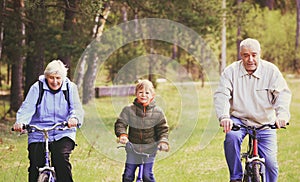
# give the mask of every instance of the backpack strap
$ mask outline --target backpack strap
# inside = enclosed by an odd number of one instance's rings
[[[36,105],[37,106],[40,104],[44,93],[43,84],[43,82],[39,80],[38,82],[39,86],[39,95]]]
[[[39,95],[36,105],[36,107],[41,103],[43,95],[44,95],[43,82],[39,80],[38,82],[39,86]],[[66,84],[67,90],[63,90],[63,93],[67,102],[68,102],[68,106],[70,107],[70,103],[69,92],[69,83],[67,82]]]
[[[63,92],[66,100],[68,103],[69,108],[70,107],[70,103],[69,92],[69,83],[67,82],[66,84],[67,90],[64,90]]]

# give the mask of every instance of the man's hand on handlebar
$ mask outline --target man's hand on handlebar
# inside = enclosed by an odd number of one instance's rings
[[[275,122],[275,124],[278,129],[283,128],[285,128],[288,124],[288,122],[282,119],[277,119]]]
[[[220,126],[223,127],[223,132],[227,133],[231,131],[233,125],[233,121],[229,118],[225,118],[220,121]]]

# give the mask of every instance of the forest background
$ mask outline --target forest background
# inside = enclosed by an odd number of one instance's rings
[[[201,83],[201,88],[196,88],[201,92],[203,112],[209,113],[211,108],[211,101],[204,98],[211,94],[210,84],[216,81],[218,77],[213,78],[208,72],[214,72],[218,76],[226,65],[239,59],[239,42],[248,37],[256,38],[260,41],[262,49],[262,58],[276,64],[288,80],[294,91],[299,88],[300,62],[300,0],[189,0],[185,1],[175,0],[171,1],[157,0],[118,0],[114,1],[104,0],[61,0],[1,0],[0,9],[0,82],[1,94],[0,127],[2,131],[0,141],[5,152],[11,151],[10,147],[6,149],[3,141],[11,140],[10,136],[6,140],[7,130],[15,120],[15,114],[25,97],[30,87],[44,71],[45,65],[54,59],[61,59],[69,68],[69,76],[78,86],[85,108],[90,103],[97,103],[104,111],[101,115],[106,127],[112,128],[112,122],[118,113],[113,109],[102,108],[102,103],[106,106],[113,101],[102,98],[94,101],[96,87],[122,84],[133,84],[139,77],[133,72],[126,72],[125,76],[120,76],[120,71],[136,58],[151,55],[149,61],[135,66],[133,70],[144,69],[149,71],[141,77],[151,79],[157,86],[156,81],[162,80],[163,74],[152,74],[151,70],[158,70],[162,72],[172,69],[178,75],[186,74],[190,82]],[[125,24],[148,18],[159,20],[168,20],[181,25],[199,35],[200,40],[200,47],[192,47],[197,44],[196,40],[186,47],[180,43],[182,35],[173,34],[174,40],[169,42],[165,41],[145,38],[129,42],[124,41],[122,36],[120,39],[117,35],[127,32]],[[105,58],[98,53],[109,52],[109,45],[103,46],[102,37],[107,32],[112,32],[116,34],[108,38],[122,46],[118,47]],[[203,61],[199,61],[189,50],[201,50],[204,46]],[[170,118],[179,119],[173,113],[178,111],[172,107],[171,113],[166,113]],[[162,63],[157,60],[160,56],[171,59]],[[300,179],[291,173],[285,179]],[[86,151],[79,149],[83,154],[92,150],[89,146],[82,146],[90,149]],[[223,164],[220,179],[226,170]],[[296,97],[295,107],[299,108],[299,101]],[[296,150],[288,150],[292,155],[297,154]],[[160,31],[160,27],[155,27],[150,31]],[[211,70],[204,63],[212,63]],[[176,122],[171,124],[171,129],[176,128]],[[203,131],[205,127],[203,122],[199,130]],[[283,159],[287,162],[286,166],[290,166],[289,159]],[[167,101],[175,102],[173,97]],[[134,33],[138,32],[142,29],[137,28]],[[184,94],[177,97],[185,98]],[[88,133],[83,132],[88,139]],[[183,150],[181,156],[186,155]],[[83,164],[74,162],[79,166]],[[158,92],[163,87],[158,87]],[[108,162],[104,158],[103,163]],[[168,81],[179,81],[177,79]],[[79,141],[85,140],[81,137]],[[108,172],[102,176],[112,173]],[[173,93],[174,89],[168,92]],[[294,128],[295,133],[298,128]],[[289,144],[299,147],[299,145]]]
[[[82,56],[89,44],[94,40],[99,39],[104,31],[127,21],[148,18],[166,19],[180,23],[198,33],[220,63],[220,71],[228,64],[239,59],[238,50],[239,41],[250,36],[257,39],[262,43],[262,57],[267,60],[276,64],[284,73],[299,74],[300,70],[299,31],[299,0],[235,0],[219,1],[215,0],[163,1],[158,0],[142,1],[133,0],[121,1],[98,1],[72,0],[58,1],[36,0],[1,0],[0,13],[0,84],[2,92],[10,94],[10,103],[6,113],[13,114],[20,106],[29,88],[43,72],[45,65],[53,59],[60,59],[70,68],[69,75],[73,81],[77,83],[83,94],[83,104],[88,103],[94,96],[94,84],[106,85],[112,82],[120,69],[133,58],[147,54],[155,54],[164,55],[176,61],[189,72],[193,80],[208,80],[203,69],[194,57],[176,43],[176,35],[173,43],[156,40],[142,40],[127,44],[112,53],[102,66],[107,71],[105,76],[100,80],[96,81],[96,74],[99,67],[95,61],[102,58],[98,55],[88,56]],[[101,49],[97,45],[94,51]],[[76,66],[79,70],[75,76]],[[156,81],[151,76],[149,80]],[[113,41],[123,41],[117,39]]]

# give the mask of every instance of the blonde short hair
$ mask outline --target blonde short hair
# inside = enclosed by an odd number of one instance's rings
[[[155,90],[152,82],[148,80],[144,79],[145,80],[138,80],[138,81],[137,85],[136,83],[135,94],[137,94],[138,90],[143,89],[149,89],[152,94],[155,94]]]
[[[68,69],[61,60],[54,60],[50,62],[46,67],[44,71],[44,75],[47,76],[51,74],[57,74],[61,76],[63,80],[66,78]]]

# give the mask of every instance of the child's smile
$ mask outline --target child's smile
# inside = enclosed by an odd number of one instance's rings
[[[153,97],[153,96],[150,90],[146,89],[143,88],[143,89],[138,90],[136,96],[138,100],[139,103],[146,104],[150,103]]]

